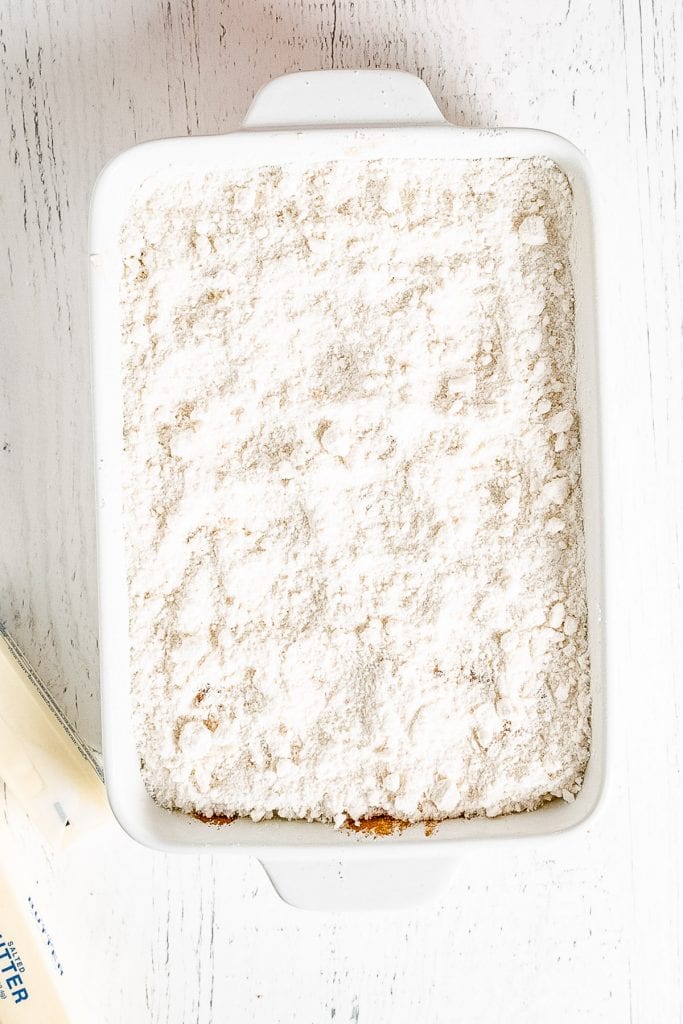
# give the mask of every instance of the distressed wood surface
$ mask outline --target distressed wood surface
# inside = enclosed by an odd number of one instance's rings
[[[0,118],[0,318],[3,358],[0,379],[0,615],[88,741],[99,744],[96,595],[86,275],[88,193],[106,159],[137,141],[168,135],[221,132],[237,126],[259,84],[288,70],[335,67],[397,67],[423,76],[447,116],[460,124],[538,126],[564,134],[585,151],[597,175],[606,270],[601,285],[608,352],[603,363],[607,455],[608,660],[611,685],[609,783],[603,807],[587,828],[551,844],[459,851],[454,884],[437,905],[411,912],[349,916],[300,913],[280,904],[255,861],[161,856],[136,847],[117,831],[51,865],[15,806],[7,805],[34,871],[52,884],[79,956],[81,988],[97,1024],[193,1024],[345,1021],[492,1024],[680,1021],[683,1014],[681,691],[683,445],[681,96],[683,92],[683,10],[678,0],[548,0],[540,5],[527,0],[181,0],[7,1],[0,6],[0,74],[6,103]]]

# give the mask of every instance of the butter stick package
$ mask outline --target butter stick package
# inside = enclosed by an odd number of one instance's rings
[[[111,820],[99,767],[9,636],[0,626],[0,778],[56,852]],[[80,1024],[83,1018],[64,958],[52,928],[59,928],[42,905],[41,895],[25,875],[7,819],[0,816],[0,1024]]]
[[[109,815],[101,770],[85,745],[76,734],[47,690],[6,632],[0,626],[0,777],[23,806],[35,824],[56,849],[99,826]]]
[[[16,1021],[32,1024],[80,1024],[82,1017],[76,992],[72,990],[68,971],[56,940],[51,932],[49,917],[35,888],[29,884],[16,852],[6,820],[0,820],[0,1024],[12,1024]]]

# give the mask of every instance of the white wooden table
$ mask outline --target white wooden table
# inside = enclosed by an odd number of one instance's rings
[[[88,0],[6,0],[0,7],[0,65],[7,111],[0,114],[0,319],[3,355],[0,376],[0,615],[89,743],[99,745],[96,594],[86,275],[87,200],[97,170],[115,153],[145,138],[226,131],[237,126],[257,86],[277,73],[322,67],[395,67],[421,74],[449,118],[464,125],[537,126],[557,131],[583,148],[599,177],[608,263],[605,278],[607,471],[608,653],[612,695],[609,787],[602,809],[589,826],[543,849],[528,846],[460,856],[453,885],[439,905],[411,912],[341,916],[298,913],[279,902],[255,861],[157,856],[115,833],[55,866],[44,863],[34,834],[13,805],[8,807],[36,869],[50,876],[78,946],[82,988],[97,1024],[198,1024],[348,1021],[447,1024],[574,1024],[578,1021],[671,1024],[682,1019],[683,925],[683,686],[681,669],[683,521],[682,173],[683,8],[678,0],[335,0]]]

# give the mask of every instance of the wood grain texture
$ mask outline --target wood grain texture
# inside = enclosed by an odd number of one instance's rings
[[[257,86],[285,71],[323,67],[395,67],[421,74],[447,116],[462,125],[532,125],[563,133],[586,152],[598,180],[606,270],[601,283],[607,340],[603,398],[607,457],[608,659],[612,688],[609,786],[603,808],[586,829],[551,844],[460,852],[454,885],[438,906],[407,913],[348,917],[298,913],[278,902],[255,861],[161,856],[137,848],[117,832],[51,866],[13,805],[8,806],[35,872],[54,888],[79,952],[91,1019],[106,1024],[193,1024],[343,1021],[496,1024],[573,1024],[584,1021],[666,1024],[683,1019],[682,782],[681,663],[683,492],[683,294],[681,128],[683,13],[679,0],[548,0],[542,5],[526,0],[211,0],[92,0],[88,3],[11,0],[0,7],[0,73],[6,102],[0,130],[2,388],[0,415],[0,614],[90,743],[98,744],[97,637],[86,276],[87,199],[97,171],[109,157],[135,142],[166,135],[220,132],[237,126]]]

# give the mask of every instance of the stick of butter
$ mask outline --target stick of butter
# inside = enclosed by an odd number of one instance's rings
[[[76,734],[55,702],[4,629],[0,625],[0,776],[40,830],[56,849],[83,834],[110,818],[101,771],[87,748]]]
[[[77,993],[72,991],[68,973],[63,966],[62,956],[47,926],[39,895],[26,881],[5,818],[0,818],[0,1024],[77,1024],[84,1020]]]
[[[112,818],[106,801],[101,770],[5,630],[0,625],[0,777],[56,851]],[[85,1020],[76,992],[70,985],[69,976],[48,926],[39,893],[26,880],[6,818],[0,817],[0,1024],[74,1024]]]

